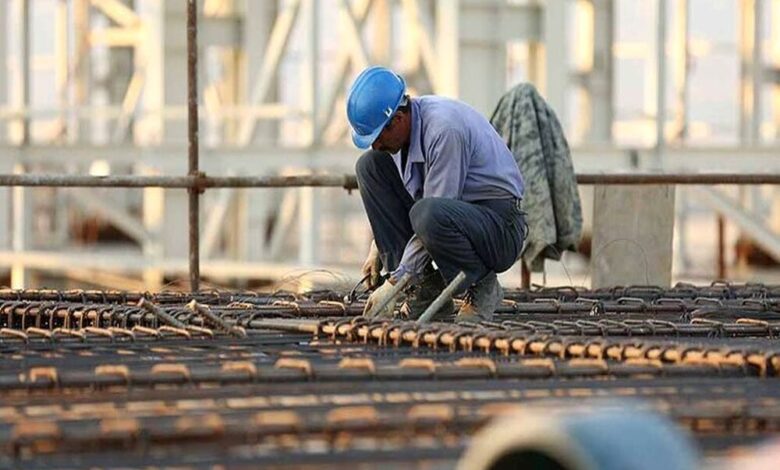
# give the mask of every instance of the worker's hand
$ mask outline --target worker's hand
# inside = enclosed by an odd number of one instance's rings
[[[365,282],[366,289],[370,289],[376,287],[379,283],[382,267],[382,263],[376,243],[372,239],[370,250],[361,270],[363,277],[368,276],[367,280]]]
[[[393,285],[388,279],[373,292],[370,295],[366,303],[364,310],[363,315],[368,317],[374,307],[383,303],[392,295]],[[397,301],[392,298],[382,310],[374,314],[372,318],[379,319],[392,319]]]

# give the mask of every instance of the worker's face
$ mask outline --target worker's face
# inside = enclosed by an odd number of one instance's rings
[[[408,142],[410,133],[410,114],[407,112],[397,112],[388,123],[372,145],[372,149],[387,152],[393,154],[397,153]]]

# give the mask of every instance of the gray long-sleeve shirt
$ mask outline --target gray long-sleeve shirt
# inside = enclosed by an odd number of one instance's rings
[[[411,99],[412,123],[407,165],[402,167],[401,152],[392,155],[407,190],[416,200],[429,197],[442,197],[469,202],[494,199],[523,198],[524,183],[517,164],[505,143],[485,117],[468,105],[460,101],[434,96],[424,96]],[[414,275],[419,275],[430,258],[417,236],[413,236],[407,244],[399,266],[391,275],[397,279],[408,273]]]

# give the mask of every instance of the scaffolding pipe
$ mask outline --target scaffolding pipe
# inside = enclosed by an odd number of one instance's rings
[[[745,185],[778,184],[780,180],[780,174],[758,173],[749,174],[745,173],[739,174],[716,173],[596,173],[578,174],[576,178],[578,184],[583,185]]]
[[[197,0],[188,0],[187,9],[187,65],[188,87],[188,161],[189,177],[196,179],[199,175],[199,152],[198,117],[198,106],[197,55],[198,49]],[[200,255],[199,224],[200,212],[199,205],[201,188],[190,184],[188,188],[189,232],[189,268],[191,292],[199,292],[200,270],[199,259]]]
[[[0,174],[0,187],[11,186],[44,187],[88,187],[133,188],[156,187],[160,188],[185,189],[193,188],[199,191],[210,188],[272,188],[295,187],[342,187],[346,189],[357,189],[356,177],[349,175],[322,175],[277,176],[243,177],[238,176],[222,177],[209,177],[202,174],[192,176],[155,176],[133,175],[92,176],[82,175],[17,174]]]
[[[236,176],[214,177],[206,176],[201,173],[193,176],[155,176],[133,175],[92,176],[84,175],[20,174],[0,174],[0,187],[93,187],[116,188],[138,188],[153,187],[175,189],[193,189],[198,192],[211,188],[275,188],[298,187],[329,187],[350,190],[359,189],[354,175],[323,174],[288,176],[260,176],[252,177]],[[577,183],[581,185],[745,185],[780,184],[780,174],[760,173],[742,173],[738,174],[716,173],[585,173],[576,175]]]

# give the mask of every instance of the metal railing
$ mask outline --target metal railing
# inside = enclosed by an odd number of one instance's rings
[[[297,187],[318,187],[341,188],[350,191],[358,189],[356,177],[350,174],[316,174],[285,176],[208,176],[201,171],[196,174],[185,176],[150,176],[118,175],[102,176],[35,174],[0,174],[0,187],[93,187],[116,188],[140,188],[151,187],[194,190],[199,193],[207,189],[220,188],[274,188]],[[780,184],[780,174],[759,173],[747,174],[705,173],[580,173],[575,176],[579,185],[743,185]]]

